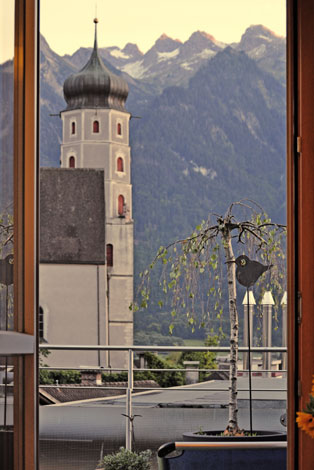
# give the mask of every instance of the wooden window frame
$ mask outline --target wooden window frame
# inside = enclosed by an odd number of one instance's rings
[[[312,281],[314,261],[314,234],[312,223],[314,200],[313,182],[314,174],[314,160],[313,156],[314,140],[313,130],[314,116],[314,83],[312,78],[314,73],[314,4],[312,0],[287,0],[288,33],[287,136],[288,272],[288,300],[289,314],[288,339],[288,469],[311,470],[314,466],[313,440],[295,427],[295,411],[303,407],[308,398],[314,366],[314,344],[313,340],[314,318],[312,311],[314,296]],[[36,332],[37,290],[37,250],[36,246],[37,228],[36,178],[37,174],[35,158],[37,145],[36,127],[38,63],[36,54],[38,37],[38,0],[16,0],[15,17],[15,48],[14,71],[15,75],[14,96],[14,150],[15,168],[14,172],[15,261],[14,269],[15,281],[14,289],[15,303],[15,332],[32,339]],[[30,352],[15,355],[14,413],[15,431],[14,444],[15,470],[34,470],[37,465],[37,395],[36,356]]]
[[[15,0],[15,36],[14,59],[14,232],[14,330],[12,340],[15,372],[14,381],[14,470],[33,470],[38,468],[38,362],[37,346],[38,344],[37,331],[38,293],[37,284],[38,257],[37,248],[37,194],[38,166],[37,162],[38,148],[37,118],[38,114],[38,47],[39,41],[38,0]],[[24,346],[25,341],[32,345],[31,351]]]
[[[303,409],[310,393],[312,377],[314,370],[314,344],[313,340],[314,322],[313,308],[314,298],[313,280],[314,252],[314,241],[313,218],[314,196],[313,184],[314,174],[314,132],[314,85],[313,81],[314,71],[314,2],[310,0],[287,0],[287,174],[288,252],[288,402],[288,470],[296,469],[309,470],[314,468],[313,440],[303,432],[298,429],[295,423],[296,411]]]

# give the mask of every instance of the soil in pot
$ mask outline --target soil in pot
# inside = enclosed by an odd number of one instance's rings
[[[247,433],[243,436],[227,436],[223,434],[223,431],[211,430],[212,431],[207,430],[205,431],[187,432],[183,434],[183,438],[187,441],[202,441],[213,442],[217,441],[222,442],[239,442],[244,441],[259,442],[263,441],[267,442],[286,441],[287,437],[286,433],[279,432],[273,431],[253,431],[253,435],[251,436]]]

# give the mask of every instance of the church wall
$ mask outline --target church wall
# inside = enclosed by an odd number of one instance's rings
[[[131,181],[131,177],[130,148],[122,145],[112,144],[111,149],[111,155],[110,157],[112,161],[111,168],[111,173],[109,173],[107,177],[111,179],[116,180],[129,184]],[[117,161],[120,156],[123,160],[123,172],[117,170]],[[105,177],[106,179],[106,174]]]
[[[63,144],[73,143],[78,141],[83,140],[82,129],[82,114],[78,109],[73,111],[69,111],[66,113],[61,113],[61,118],[63,122]],[[73,121],[75,124],[75,134],[72,133],[71,124]]]
[[[75,142],[64,145],[61,149],[61,166],[65,168],[69,168],[69,160],[71,156],[74,156],[76,164],[74,165],[78,168],[83,166],[82,154],[81,149],[81,144],[77,142],[73,143]]]
[[[106,212],[107,219],[113,218],[118,219],[119,216],[118,211],[118,199],[120,194],[124,196],[127,212],[124,219],[120,219],[122,220],[121,224],[130,220],[132,220],[132,186],[129,184],[124,184],[120,182],[113,181],[105,185]]]
[[[111,115],[110,140],[114,143],[118,143],[122,144],[129,145],[129,124],[130,114],[125,112],[120,112],[116,110],[110,110]],[[117,131],[119,122],[121,125],[121,135],[118,135]]]
[[[133,322],[133,312],[129,308],[129,307],[133,300],[133,277],[111,276],[109,272],[111,268],[108,268],[109,279],[108,280],[108,286],[110,294],[109,315],[109,321],[129,322]]]
[[[111,345],[133,345],[133,323],[122,323],[118,322],[116,323],[110,323],[109,337]],[[110,363],[111,367],[119,367],[128,368],[128,352],[110,352]]]
[[[108,141],[110,137],[110,130],[108,124],[108,110],[102,109],[87,109],[82,112],[82,123],[84,135],[84,140],[89,142],[89,140],[102,142],[104,141]],[[93,122],[98,120],[99,126],[99,132],[93,132]]]
[[[112,244],[113,248],[113,266],[108,268],[108,273],[115,275],[129,275],[133,276],[133,223],[125,224],[123,219],[121,219],[121,225],[119,225],[119,218],[117,223],[106,225],[106,244]]]
[[[97,345],[100,339],[100,344],[106,344],[106,269],[105,265],[51,264],[40,264],[39,273],[40,277],[39,302],[44,311],[44,330],[47,334],[46,341],[51,344],[82,344]],[[56,351],[51,353],[46,361],[49,365],[76,366],[86,365],[93,366],[98,366],[98,352],[72,352]],[[101,365],[105,365],[105,353],[101,353]],[[98,323],[100,326],[98,338]]]

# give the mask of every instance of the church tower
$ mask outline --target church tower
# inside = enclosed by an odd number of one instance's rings
[[[124,107],[128,94],[128,86],[125,80],[108,70],[99,55],[97,43],[97,19],[95,19],[95,35],[94,46],[90,59],[81,71],[68,77],[64,84],[64,96],[68,107],[61,113],[63,129],[63,139],[61,147],[61,168],[103,169],[105,182],[105,233],[106,279],[102,280],[106,283],[107,300],[106,343],[112,345],[133,344],[133,316],[129,306],[133,300],[133,230],[132,209],[131,160],[129,141],[129,125],[130,115]],[[109,359],[110,366],[120,365],[123,354],[113,353]]]

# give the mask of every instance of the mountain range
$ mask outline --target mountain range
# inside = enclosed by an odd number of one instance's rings
[[[135,222],[135,274],[147,265],[159,245],[165,245],[174,238],[187,235],[210,211],[223,212],[232,201],[247,198],[256,200],[278,222],[285,222],[285,113],[285,78],[286,74],[285,39],[277,36],[261,24],[247,28],[239,42],[228,45],[218,41],[209,34],[197,31],[184,43],[163,34],[144,55],[135,44],[128,43],[123,49],[114,46],[99,49],[106,66],[117,74],[121,74],[129,84],[128,110],[134,118],[130,123],[130,135],[132,151],[133,214]],[[59,114],[65,107],[62,88],[65,79],[85,65],[91,53],[92,48],[81,48],[71,55],[60,56],[53,51],[41,35],[40,54],[40,160],[42,166],[59,166],[61,134]],[[2,184],[12,177],[10,167],[4,163],[10,154],[3,142],[10,128],[10,115],[6,125],[0,129],[0,147],[3,156],[0,174]],[[0,65],[2,75],[12,81],[13,68],[11,62]],[[3,113],[12,97],[12,89],[0,106]]]

